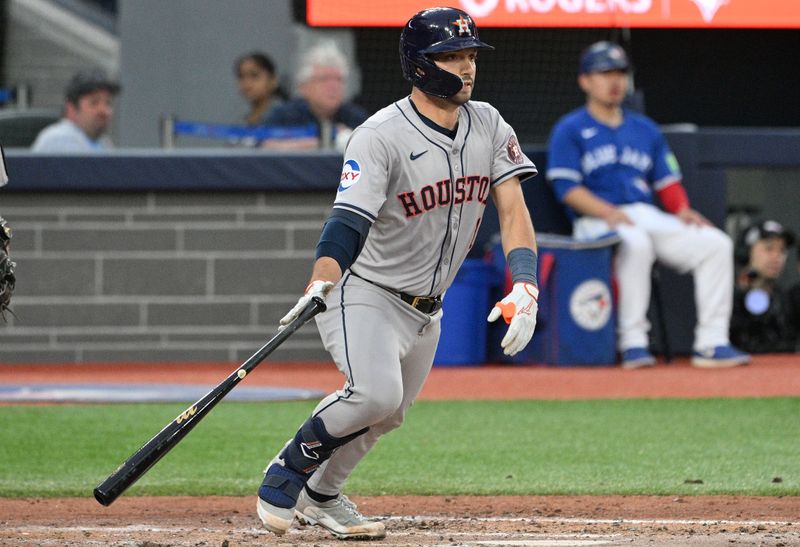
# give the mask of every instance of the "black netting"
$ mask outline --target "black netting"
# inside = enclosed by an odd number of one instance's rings
[[[480,29],[481,40],[495,46],[496,51],[480,52],[476,88],[472,98],[492,103],[516,130],[522,143],[544,142],[553,124],[559,117],[583,102],[583,96],[576,84],[578,57],[581,50],[594,41],[611,38],[613,31],[592,29]],[[358,100],[363,106],[372,112],[409,93],[411,85],[402,78],[398,49],[399,30],[394,28],[366,28],[356,30],[358,58],[362,72],[362,92]]]

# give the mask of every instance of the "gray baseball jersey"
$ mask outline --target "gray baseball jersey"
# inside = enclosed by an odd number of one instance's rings
[[[452,139],[425,124],[407,97],[379,111],[354,131],[346,148],[344,166],[334,207],[349,210],[365,217],[373,224],[364,247],[351,269],[354,273],[379,284],[417,296],[434,296],[442,294],[450,285],[475,240],[489,195],[490,188],[516,175],[522,179],[536,174],[536,167],[522,152],[512,128],[504,121],[497,110],[487,103],[470,101],[460,108],[457,134]]]
[[[377,112],[354,132],[346,148],[344,166],[334,207],[360,214],[372,224],[361,254],[326,299],[328,310],[315,319],[326,348],[347,380],[344,388],[323,399],[312,414],[321,418],[331,436],[342,437],[369,426],[369,431],[337,450],[312,476],[307,485],[319,494],[336,495],[354,468],[383,434],[400,425],[408,408],[418,395],[431,368],[440,332],[441,311],[429,315],[411,306],[383,287],[417,296],[438,296],[448,289],[475,239],[492,186],[516,176],[523,178],[537,174],[534,164],[522,153],[513,130],[490,104],[469,101],[459,109],[458,131],[453,139],[425,123],[407,98]]]

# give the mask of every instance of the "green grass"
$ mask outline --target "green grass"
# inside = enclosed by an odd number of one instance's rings
[[[347,492],[365,495],[388,494],[669,494],[800,495],[800,398],[757,399],[467,402],[420,402],[411,409],[404,427],[384,437],[351,477]],[[124,460],[187,406],[170,404],[145,405],[0,407],[0,496],[91,496],[91,490]],[[251,495],[256,491],[264,465],[312,410],[314,403],[222,403],[169,454],[129,490],[128,494],[185,495]]]

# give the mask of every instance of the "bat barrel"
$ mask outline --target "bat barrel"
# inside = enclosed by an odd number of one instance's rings
[[[142,476],[183,438],[201,419],[259,363],[306,322],[318,313],[325,311],[326,307],[322,298],[315,297],[294,321],[279,333],[227,378],[169,424],[128,459],[104,481],[93,490],[94,497],[101,505],[108,506],[116,500],[122,493]]]
[[[180,425],[173,421],[135,453],[93,491],[96,500],[103,505],[108,506],[142,476],[177,444],[202,418],[215,405],[217,401],[209,401],[202,410],[185,421]],[[203,401],[198,401],[192,408],[197,408]],[[206,397],[213,394],[209,393]]]

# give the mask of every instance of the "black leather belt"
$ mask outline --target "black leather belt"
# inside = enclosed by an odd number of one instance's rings
[[[399,291],[394,290],[374,282],[359,275],[351,270],[351,274],[378,287],[398,296],[403,301],[425,314],[432,315],[441,309],[442,305],[442,300],[441,295],[435,297],[425,296],[415,296]]]
[[[409,294],[401,292],[396,292],[400,299],[409,304],[416,309],[426,314],[431,315],[437,312],[442,306],[442,301],[441,296],[433,297],[426,297],[409,295]]]

